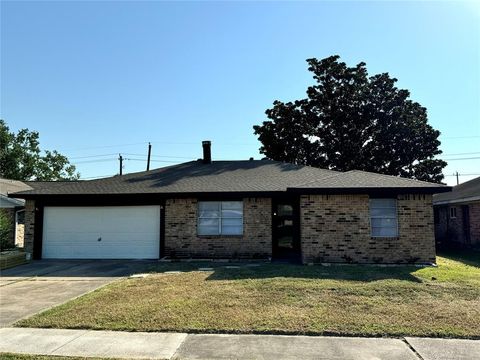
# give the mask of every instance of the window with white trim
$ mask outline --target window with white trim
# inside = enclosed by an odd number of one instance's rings
[[[382,199],[370,199],[370,212],[371,234],[372,237],[398,237],[397,203],[396,199],[380,198]]]
[[[243,235],[243,201],[225,201],[221,202],[207,201],[199,201],[198,206],[197,233],[199,235]]]
[[[457,216],[456,207],[450,207],[450,219],[456,219]]]

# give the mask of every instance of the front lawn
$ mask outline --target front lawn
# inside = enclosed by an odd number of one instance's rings
[[[438,268],[361,266],[300,266],[284,264],[264,264],[256,267],[243,264],[238,268],[219,263],[160,263],[152,275],[145,278],[132,278],[119,281],[58,307],[19,322],[17,326],[38,327],[103,329],[114,330],[243,333],[317,334],[357,335],[362,336],[422,336],[480,338],[480,255],[467,257],[457,254],[438,257]],[[199,267],[213,267],[213,270],[197,271]]]

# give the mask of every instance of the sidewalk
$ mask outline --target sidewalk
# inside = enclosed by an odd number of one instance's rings
[[[304,359],[355,360],[371,359],[406,360],[480,359],[480,341],[470,340],[411,338],[399,339],[374,338],[334,337],[256,335],[234,335],[167,333],[153,333],[50,329],[16,328],[2,328],[0,332],[0,352],[22,353],[29,354],[136,359],[212,359],[253,359],[276,360]]]

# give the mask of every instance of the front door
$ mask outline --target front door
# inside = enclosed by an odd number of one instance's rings
[[[277,260],[300,261],[300,250],[299,227],[299,204],[298,199],[292,198],[287,199],[273,199],[272,224],[273,227],[272,232],[272,251],[273,259]]]

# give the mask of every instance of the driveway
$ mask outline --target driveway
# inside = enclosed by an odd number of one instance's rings
[[[145,271],[154,262],[148,261],[102,260],[39,260],[31,263],[2,271],[0,279],[0,327],[6,327],[21,319],[60,304],[98,288],[120,278]]]

